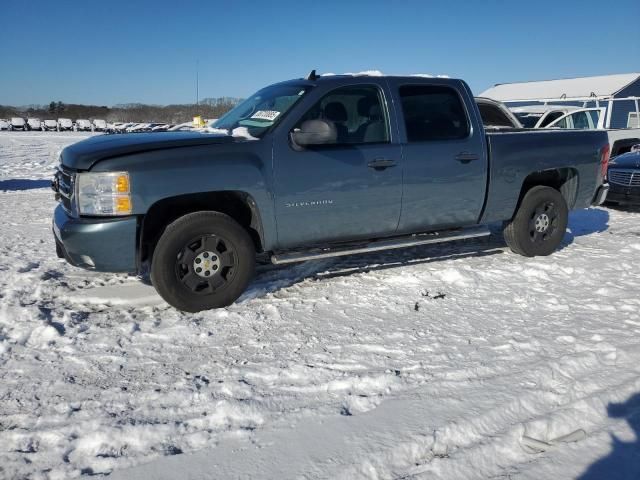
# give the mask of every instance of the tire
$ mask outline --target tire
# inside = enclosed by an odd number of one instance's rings
[[[253,277],[255,269],[255,249],[251,237],[237,222],[227,215],[217,212],[196,212],[181,217],[166,227],[155,248],[151,263],[151,282],[164,300],[177,309],[187,312],[194,312],[227,306],[233,303],[244,291]]]
[[[568,219],[568,208],[562,194],[554,188],[543,186],[537,186],[530,189],[525,195],[513,219],[506,223],[503,233],[507,244],[513,252],[527,257],[546,256],[554,252],[560,244],[565,235]]]

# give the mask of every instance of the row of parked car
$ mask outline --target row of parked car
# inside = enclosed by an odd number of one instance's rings
[[[0,119],[0,130],[19,131],[106,131],[108,127],[106,120],[96,119],[92,120],[84,119],[79,119],[74,122],[68,118],[49,119],[43,120],[36,118],[30,118],[26,119],[21,117],[13,117],[9,119]]]
[[[83,131],[90,132],[123,133],[158,132],[173,131],[187,131],[198,127],[193,122],[189,122],[178,124],[158,123],[154,122],[148,123],[120,122],[109,123],[101,119],[87,120],[89,119],[78,119],[75,122],[68,118],[64,118],[41,120],[37,118],[31,118],[25,119],[21,117],[14,117],[10,119],[0,119],[0,130],[19,131]]]
[[[108,124],[107,133],[132,133],[155,132],[178,131],[185,131],[192,130],[194,126],[193,122],[188,122],[180,124],[156,123],[153,122],[149,123],[135,123],[131,122],[127,123],[121,122],[117,122],[109,125]]]

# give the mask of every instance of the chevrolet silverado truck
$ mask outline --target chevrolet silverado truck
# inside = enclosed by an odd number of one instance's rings
[[[151,282],[166,301],[178,309],[191,312],[226,306],[238,299],[252,279],[257,262],[280,264],[489,235],[487,224],[504,221],[504,237],[511,250],[525,256],[549,255],[561,244],[567,226],[568,210],[602,204],[609,188],[605,180],[609,149],[606,132],[509,129],[486,133],[474,98],[466,83],[457,79],[353,75],[319,76],[312,72],[308,77],[270,85],[244,101],[204,131],[97,136],[64,148],[52,186],[60,203],[54,211],[53,226],[58,255],[74,265],[96,271],[150,273]]]

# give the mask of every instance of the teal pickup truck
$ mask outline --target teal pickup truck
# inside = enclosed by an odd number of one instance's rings
[[[65,148],[52,186],[60,203],[54,212],[53,227],[58,255],[77,266],[98,271],[135,273],[149,270],[152,283],[163,298],[177,309],[193,312],[232,304],[250,284],[257,261],[279,264],[488,235],[487,223],[504,222],[504,237],[512,251],[526,256],[549,255],[559,246],[566,230],[568,211],[604,202],[608,188],[605,179],[609,150],[606,132],[508,129],[485,132],[475,100],[467,84],[457,79],[356,75],[318,76],[313,71],[308,77],[267,86],[229,112],[205,132],[174,132],[93,137]]]

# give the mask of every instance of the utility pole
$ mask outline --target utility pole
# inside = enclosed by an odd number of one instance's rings
[[[199,58],[196,63],[196,106],[200,105],[199,104]]]

